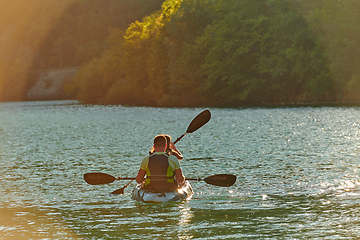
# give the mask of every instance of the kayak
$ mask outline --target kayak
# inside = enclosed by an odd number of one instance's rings
[[[174,191],[168,192],[156,193],[152,191],[145,189],[141,189],[141,185],[137,184],[133,190],[131,197],[134,201],[135,200],[148,203],[151,202],[161,203],[164,202],[174,202],[179,201],[183,199],[187,200],[191,198],[194,193],[192,188],[189,182],[185,180],[185,183],[183,187],[178,189]]]

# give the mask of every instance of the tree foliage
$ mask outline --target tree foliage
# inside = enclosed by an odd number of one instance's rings
[[[266,104],[345,101],[360,101],[360,71],[358,66],[360,62],[359,19],[360,2],[355,0],[340,1],[336,0],[192,0],[143,1],[139,0],[126,1],[116,0],[65,0],[63,6],[60,1],[47,1],[46,9],[52,7],[54,14],[45,15],[30,28],[35,31],[25,31],[23,27],[18,27],[18,33],[26,32],[35,39],[34,32],[42,33],[43,41],[35,41],[36,45],[23,49],[21,57],[7,64],[6,68],[14,74],[16,67],[27,61],[25,56],[32,56],[32,69],[53,67],[82,66],[74,81],[66,86],[67,91],[82,102],[148,105],[155,106],[196,106],[203,105],[226,106],[237,106],[245,104]],[[29,81],[16,84],[0,80],[0,89],[23,89],[25,85],[29,85]],[[5,37],[7,32],[15,38],[12,31],[3,27],[0,31]],[[12,16],[4,14],[0,19],[4,23]],[[22,78],[20,71],[10,77]],[[9,77],[8,73],[0,73],[0,78]],[[7,62],[3,56],[0,51],[0,61]],[[63,9],[61,15],[56,11],[56,7]],[[12,7],[16,9],[22,7],[14,3]],[[44,24],[52,20],[51,28]],[[31,55],[25,49],[31,49]]]
[[[338,96],[342,96],[341,100],[348,101],[354,101],[359,102],[360,98],[360,68],[358,67],[360,63],[360,17],[359,13],[360,9],[360,2],[355,0],[346,0],[342,1],[332,0],[321,0],[313,1],[307,0],[303,2],[304,14],[309,23],[309,27],[315,34],[319,43],[324,50],[324,55],[330,65],[330,69],[329,73],[333,79],[333,83],[336,88]]]
[[[169,0],[164,2],[162,10],[145,18],[140,22],[133,23],[126,31],[124,44],[118,48],[124,49],[116,60],[123,70],[121,77],[114,81],[114,87],[109,88],[110,93],[98,98],[99,102],[167,106],[216,105],[238,105],[250,103],[275,103],[309,101],[334,101],[335,91],[329,63],[326,58],[326,50],[308,24],[308,11],[301,6],[300,1],[280,0],[254,1],[220,0],[216,1],[208,0]],[[107,59],[111,54],[103,57]]]

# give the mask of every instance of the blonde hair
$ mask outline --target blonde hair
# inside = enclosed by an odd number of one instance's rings
[[[166,138],[167,143],[167,147],[165,151],[166,153],[170,155],[172,151],[170,145],[171,140],[171,136],[169,135],[165,135],[164,133],[164,137]]]

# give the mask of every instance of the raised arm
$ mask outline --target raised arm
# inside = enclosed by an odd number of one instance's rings
[[[180,151],[176,148],[174,143],[172,141],[170,144],[172,152],[172,156],[173,154],[178,160],[182,160],[183,158],[183,157]]]

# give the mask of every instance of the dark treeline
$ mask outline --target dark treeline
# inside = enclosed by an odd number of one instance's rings
[[[38,51],[34,54],[31,69],[52,68],[74,66],[83,66],[71,84],[66,85],[66,91],[75,98],[87,103],[120,104],[162,106],[238,106],[249,104],[311,103],[318,102],[360,102],[360,14],[360,2],[355,0],[338,1],[332,0],[171,0],[162,1],[77,0],[67,0],[70,4],[59,14],[49,18],[53,23],[38,45]],[[26,79],[28,87],[33,82]]]

